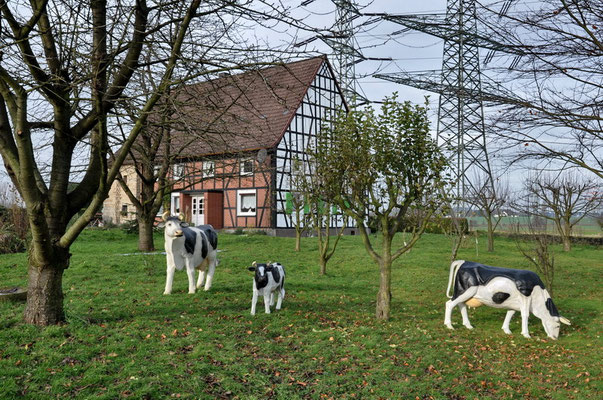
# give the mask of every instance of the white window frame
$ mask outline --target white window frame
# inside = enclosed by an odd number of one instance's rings
[[[254,171],[254,163],[253,159],[249,158],[251,159],[245,159],[240,161],[240,175],[243,176],[248,176],[253,175]],[[246,171],[244,168],[244,167],[247,162],[250,162],[251,164],[251,171]]]
[[[173,165],[173,169],[172,174],[174,179],[177,180],[184,178],[185,172],[185,164],[183,163],[178,163]]]
[[[180,193],[178,192],[173,192],[172,194],[171,192],[170,210],[170,214],[173,216],[178,216],[179,212],[181,212],[182,211],[177,211],[174,206],[177,198],[179,208],[181,208],[180,199]]]
[[[203,161],[202,168],[203,173],[203,177],[214,177],[215,173],[215,161]]]
[[[257,214],[257,193],[256,189],[247,189],[243,190],[238,190],[237,193],[237,216],[256,216]],[[255,211],[252,211],[244,212],[241,210],[242,204],[242,196],[249,195],[251,195],[252,193],[255,197]]]

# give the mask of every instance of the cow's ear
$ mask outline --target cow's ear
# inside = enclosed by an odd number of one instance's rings
[[[161,222],[157,224],[157,227],[160,228],[164,228],[165,226],[165,222]]]
[[[257,269],[254,267],[248,267],[248,270],[250,271],[254,271]]]
[[[188,228],[189,226],[189,224],[185,222],[181,222],[180,225],[180,227],[184,228]]]
[[[566,325],[571,325],[571,322],[566,318],[562,316],[560,316],[560,322]]]

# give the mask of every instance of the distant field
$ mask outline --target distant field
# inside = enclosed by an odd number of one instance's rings
[[[220,234],[220,260],[212,291],[187,295],[186,273],[177,272],[172,296],[162,296],[165,276],[165,256],[134,254],[137,238],[116,230],[87,230],[73,246],[72,264],[63,277],[68,324],[43,329],[22,324],[23,304],[0,302],[0,398],[161,399],[165,398],[216,399],[594,399],[603,399],[601,380],[602,272],[603,260],[601,248],[577,244],[570,254],[554,247],[557,270],[554,301],[561,313],[572,321],[572,326],[563,326],[559,341],[548,340],[538,319],[530,317],[531,340],[521,337],[519,316],[511,323],[512,337],[501,331],[504,311],[483,307],[469,311],[475,330],[466,330],[456,309],[453,315],[454,332],[443,327],[445,293],[448,277],[450,243],[444,235],[426,234],[412,252],[394,264],[392,320],[384,323],[373,318],[379,271],[364,251],[359,236],[345,237],[329,266],[329,276],[319,276],[314,238],[304,238],[301,253],[294,252],[294,239]],[[287,269],[287,294],[281,311],[270,315],[249,315],[252,275],[246,268],[253,261],[279,260]],[[459,257],[499,266],[522,268],[528,267],[509,238],[497,238],[495,254],[486,254],[484,238],[466,243]],[[26,285],[26,254],[0,256],[0,286]],[[163,246],[159,234],[156,243]]]
[[[573,235],[577,237],[587,236],[588,237],[603,237],[603,232],[594,218],[586,217],[577,224],[573,231]],[[527,221],[525,217],[503,217],[497,229],[498,232],[514,232],[518,223],[525,229],[527,225]],[[471,230],[486,230],[487,226],[485,218],[481,217],[469,217]],[[547,227],[547,231],[554,234],[556,231],[553,223],[548,222]]]

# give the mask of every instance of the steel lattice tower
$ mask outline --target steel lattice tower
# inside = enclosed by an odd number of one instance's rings
[[[349,105],[353,106],[356,100],[356,87],[355,64],[356,58],[354,42],[353,19],[359,16],[353,0],[332,0],[336,7],[336,21],[335,28],[336,30],[335,39],[331,44],[334,53],[338,74],[339,81],[345,98]]]
[[[442,71],[425,71],[417,73],[402,72],[394,74],[378,74],[376,77],[435,92],[440,94],[438,113],[437,135],[438,143],[450,161],[452,176],[456,183],[456,197],[465,200],[472,176],[484,173],[488,180],[487,187],[494,192],[489,158],[486,145],[486,136],[484,122],[484,102],[498,102],[506,98],[499,90],[488,82],[487,88],[482,88],[479,54],[479,46],[495,51],[515,52],[504,45],[493,41],[486,36],[477,33],[476,0],[448,0],[446,14],[399,15],[373,14],[405,26],[408,30],[412,29],[424,32],[444,39]]]
[[[441,82],[445,86],[457,88],[457,91],[441,91],[439,100],[437,133],[438,143],[448,155],[451,161],[453,178],[456,183],[456,194],[464,199],[471,181],[469,174],[485,172],[487,177],[491,180],[491,172],[486,143],[484,120],[483,100],[481,96],[475,97],[469,96],[465,93],[482,93],[479,53],[479,48],[471,43],[467,36],[477,35],[475,0],[457,0],[448,2],[445,22],[451,27],[455,27],[453,36],[444,41]]]

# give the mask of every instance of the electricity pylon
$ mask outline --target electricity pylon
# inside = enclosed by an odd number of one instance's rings
[[[405,26],[407,30],[418,30],[444,39],[442,67],[441,71],[424,71],[417,73],[402,72],[393,74],[379,74],[374,76],[379,78],[435,92],[440,94],[438,113],[437,138],[439,144],[449,160],[451,167],[451,175],[455,182],[455,195],[461,202],[457,203],[460,207],[468,206],[461,201],[467,198],[469,189],[480,190],[472,185],[472,175],[485,173],[490,190],[494,193],[491,169],[486,143],[486,135],[484,121],[484,102],[497,103],[509,98],[497,87],[489,82],[482,81],[479,56],[479,47],[520,55],[521,52],[478,33],[475,0],[448,0],[446,14],[398,15],[379,14],[382,18]]]

